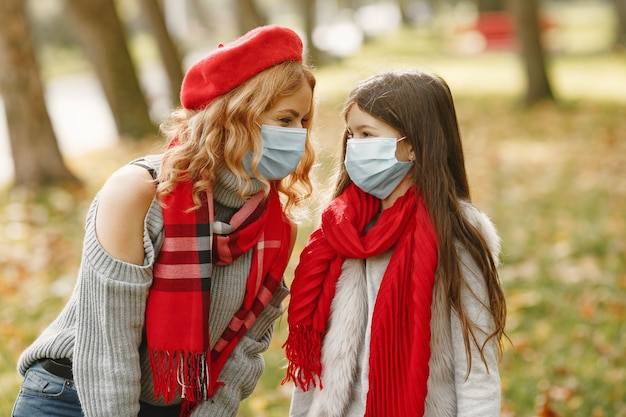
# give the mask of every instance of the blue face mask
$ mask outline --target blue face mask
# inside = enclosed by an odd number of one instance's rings
[[[403,179],[412,166],[413,162],[401,162],[397,160],[395,155],[398,142],[404,138],[397,139],[391,138],[373,138],[369,139],[347,139],[346,152],[344,164],[352,181],[363,191],[381,199],[387,198]]]
[[[256,172],[269,180],[276,180],[283,179],[295,170],[304,154],[307,132],[306,128],[288,128],[277,126],[261,125],[261,134],[263,141],[263,149],[261,158],[256,168]],[[251,167],[252,157],[252,151],[243,158],[244,166],[249,175],[253,176]]]

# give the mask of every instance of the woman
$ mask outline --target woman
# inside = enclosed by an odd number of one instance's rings
[[[257,28],[228,45],[221,47],[187,71],[181,90],[181,106],[162,127],[170,145],[164,153],[139,159],[115,172],[97,195],[88,213],[81,269],[75,291],[61,314],[19,358],[18,370],[26,376],[12,414],[16,417],[31,416],[236,416],[240,401],[251,394],[265,366],[261,354],[268,348],[275,320],[282,312],[281,302],[288,292],[282,277],[293,246],[296,230],[287,214],[312,191],[309,176],[314,157],[307,130],[312,113],[314,76],[302,63],[302,41],[294,31],[276,25]]]
[[[311,235],[296,268],[288,314],[289,330],[286,352],[289,363],[287,378],[295,383],[290,416],[487,416],[500,416],[499,350],[504,331],[506,309],[497,271],[499,239],[491,222],[471,204],[459,131],[452,96],[446,83],[438,76],[416,71],[398,71],[378,74],[360,83],[349,96],[342,112],[346,125],[343,140],[344,165],[339,173],[335,197],[322,214],[321,224]]]

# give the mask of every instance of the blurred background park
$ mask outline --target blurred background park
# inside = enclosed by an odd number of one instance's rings
[[[304,37],[317,80],[314,138],[319,160],[314,171],[317,185],[310,214],[301,221],[298,243],[287,272],[288,282],[306,237],[317,222],[316,208],[325,203],[341,130],[340,109],[348,90],[359,80],[379,70],[417,68],[438,73],[448,81],[456,102],[474,203],[491,216],[502,237],[501,277],[508,303],[507,344],[500,368],[503,398],[502,417],[626,417],[626,0],[400,0],[396,1],[326,0],[291,2],[283,0],[1,0],[0,9],[0,228],[0,415],[8,417],[21,380],[15,369],[18,355],[58,313],[72,291],[80,257],[84,217],[90,200],[113,170],[142,154],[159,152],[163,146],[157,126],[178,103],[178,90],[184,69],[217,46],[262,23],[277,23],[295,28]],[[242,404],[240,417],[275,417],[287,415],[291,385],[282,386],[286,319],[280,318],[270,350],[265,355],[267,368],[254,394]]]

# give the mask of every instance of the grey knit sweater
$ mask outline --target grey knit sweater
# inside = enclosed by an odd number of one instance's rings
[[[163,240],[163,220],[161,207],[154,199],[145,218],[144,237],[145,258],[142,266],[134,265],[112,258],[99,244],[95,231],[95,220],[98,204],[97,194],[87,214],[85,235],[80,270],[75,288],[67,304],[58,316],[22,354],[18,362],[18,370],[23,375],[35,361],[44,358],[72,358],[76,385],[85,417],[136,417],[139,410],[139,400],[159,404],[154,397],[149,359],[144,341],[145,305],[152,278],[152,269]],[[213,397],[196,408],[192,416],[236,417],[240,401],[251,394],[265,366],[261,353],[267,350],[272,336],[274,322],[283,312],[281,302],[289,292],[283,281],[270,303],[239,343],[222,370],[220,378],[225,384]],[[252,253],[248,252],[228,266],[213,266],[210,320],[211,347],[216,342],[243,301]],[[244,204],[236,192],[236,184],[231,173],[221,172],[216,181],[214,192],[216,219],[225,222]],[[158,170],[160,155],[145,157]]]

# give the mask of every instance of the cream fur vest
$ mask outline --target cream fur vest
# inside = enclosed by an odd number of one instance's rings
[[[323,366],[322,377],[324,389],[300,394],[307,398],[306,415],[317,417],[344,416],[352,395],[351,388],[355,382],[359,348],[366,331],[364,318],[367,314],[367,294],[364,264],[361,260],[347,259],[344,263],[331,308],[331,317],[322,349],[322,358]],[[459,343],[458,335],[452,335],[452,313],[446,302],[447,295],[441,280],[436,277],[432,305],[431,334],[431,355],[429,366],[428,392],[424,417],[457,417],[457,393],[455,387],[455,360],[453,343]],[[479,230],[489,246],[492,255],[497,265],[500,248],[500,241],[495,229],[486,215],[479,211],[470,203],[462,202],[465,217]],[[458,249],[461,257],[461,271],[469,290],[475,303],[485,302],[486,290],[476,266],[467,252],[459,245]],[[473,355],[472,370],[480,361],[480,356]],[[495,413],[499,413],[499,397],[492,408]],[[497,377],[497,363],[492,365]],[[295,407],[303,409],[303,403]]]

